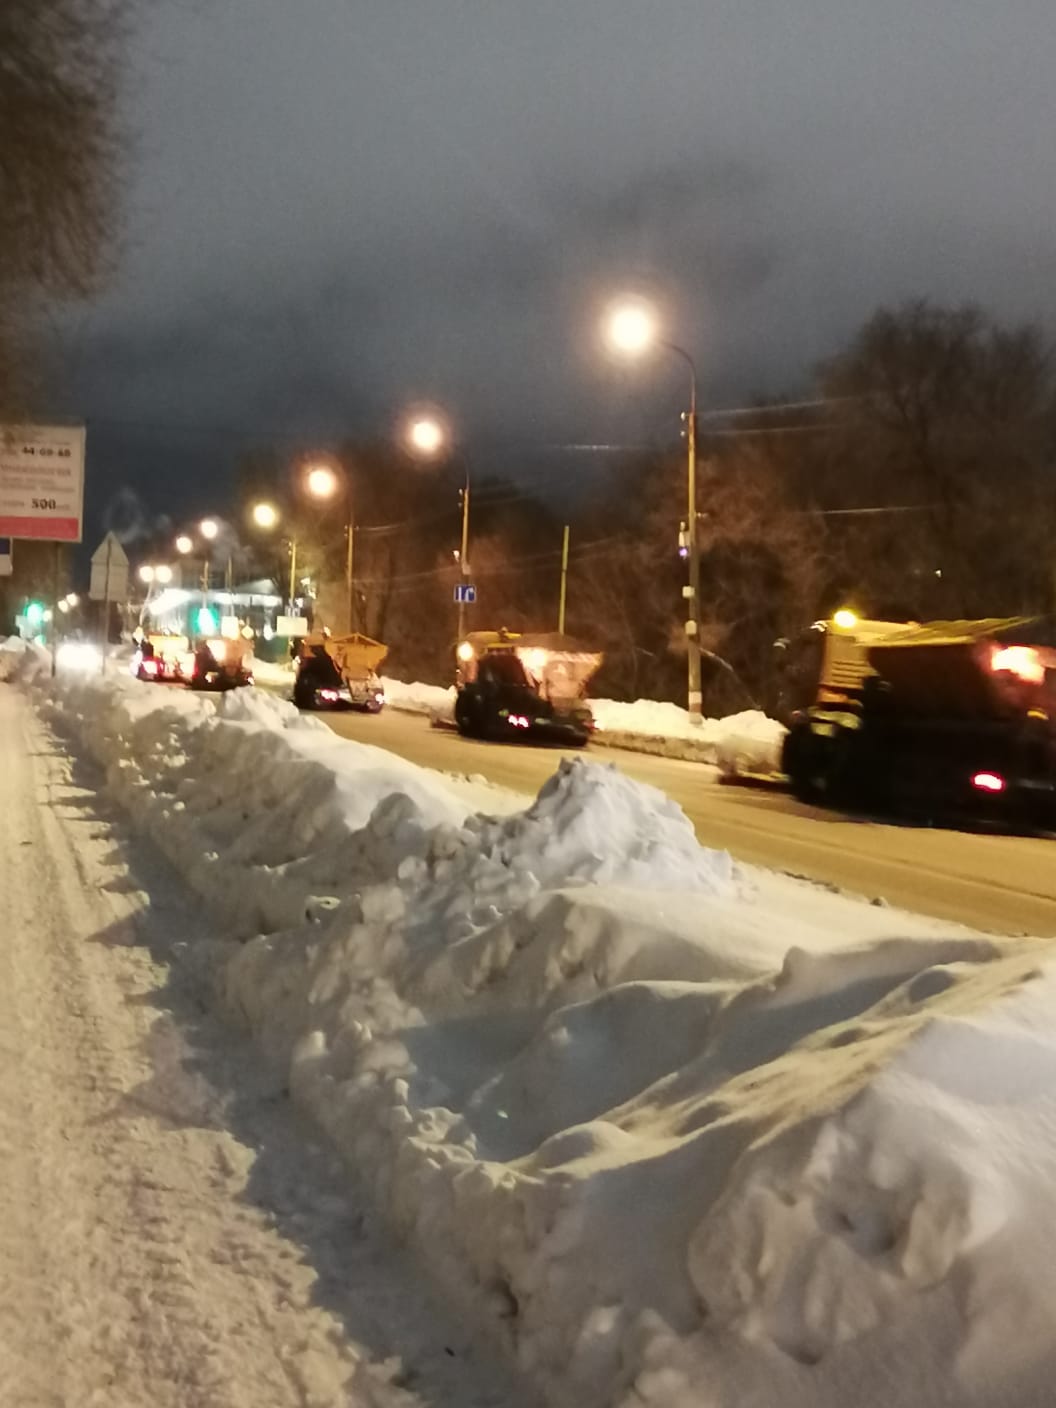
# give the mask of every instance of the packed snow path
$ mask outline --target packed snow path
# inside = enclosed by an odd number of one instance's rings
[[[0,1402],[13,1408],[271,1408],[397,1408],[512,1404],[507,1372],[475,1358],[416,1282],[409,1265],[367,1222],[336,1166],[289,1111],[281,1083],[260,1068],[260,1059],[207,1015],[191,977],[164,959],[204,923],[157,860],[137,849],[98,805],[94,792],[15,690],[0,688],[0,760],[4,781],[0,845]]]

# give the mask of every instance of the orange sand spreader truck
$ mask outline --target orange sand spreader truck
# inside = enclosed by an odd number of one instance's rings
[[[202,638],[192,646],[188,636],[159,632],[138,632],[132,663],[132,673],[140,680],[158,683],[181,683],[196,689],[220,691],[251,684],[253,679],[250,667],[252,644],[246,636]]]
[[[1047,831],[1056,830],[1056,624],[1047,616],[944,621],[915,624],[863,620],[845,609],[816,627],[815,641],[820,647],[820,673],[814,673],[813,699],[792,714],[783,752],[783,769],[797,798],[843,808],[900,812],[928,820],[960,819]]]
[[[586,693],[587,683],[600,667],[603,655],[562,634],[521,634],[500,630],[469,633],[457,646],[455,721],[462,735],[508,741],[552,743],[576,746],[587,744],[595,728]]]
[[[358,632],[336,637],[322,629],[300,639],[296,661],[296,676],[293,689],[293,702],[303,710],[354,709],[375,714],[380,712],[385,702],[384,690],[377,672],[389,652],[385,645]]]

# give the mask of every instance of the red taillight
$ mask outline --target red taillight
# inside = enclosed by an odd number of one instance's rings
[[[322,700],[330,702],[335,702],[341,697],[337,691],[327,688],[319,689],[319,695]]]
[[[141,662],[141,669],[144,674],[152,677],[156,677],[158,673],[158,665],[156,661],[147,659]]]
[[[996,773],[984,771],[973,775],[972,784],[976,789],[992,793],[1004,792],[1006,785],[1005,779]]]

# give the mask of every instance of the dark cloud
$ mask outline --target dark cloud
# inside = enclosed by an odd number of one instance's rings
[[[877,304],[917,296],[982,302],[1007,317],[1052,320],[1051,274],[1056,262],[1054,96],[1049,59],[1056,45],[1056,14],[1047,0],[961,4],[954,19],[945,0],[787,0],[783,6],[690,0],[538,0],[520,6],[477,0],[312,0],[225,0],[223,6],[156,0],[139,37],[129,81],[128,126],[135,132],[126,251],[118,283],[88,316],[71,320],[57,400],[93,420],[92,471],[108,492],[127,479],[160,508],[218,493],[238,451],[255,438],[385,431],[402,402],[426,397],[450,403],[464,435],[500,458],[504,443],[665,435],[684,396],[677,366],[619,369],[604,359],[594,331],[598,310],[613,287],[647,288],[666,308],[674,335],[698,355],[707,400],[728,404],[755,392],[794,391]]]

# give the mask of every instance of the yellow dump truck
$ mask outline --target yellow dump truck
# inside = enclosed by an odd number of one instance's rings
[[[814,701],[791,716],[782,765],[798,798],[841,806],[904,811],[931,819],[958,815],[1049,829],[1056,828],[1056,628],[1048,617],[1015,617],[908,624],[859,620],[827,623]]]

